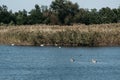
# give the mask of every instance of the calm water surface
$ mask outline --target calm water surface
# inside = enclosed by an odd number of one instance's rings
[[[63,48],[53,47],[34,47],[14,46],[2,46],[1,44],[0,49],[0,80],[120,80],[120,47],[85,47],[71,48],[73,47],[68,48],[62,47]],[[91,62],[91,59],[96,59],[97,61],[97,63],[95,64]],[[70,62],[71,57],[75,59],[75,62]]]

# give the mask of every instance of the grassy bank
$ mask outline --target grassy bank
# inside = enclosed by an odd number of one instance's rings
[[[120,44],[120,23],[116,23],[118,24],[110,24],[92,25],[80,25],[66,26],[62,26],[54,25],[56,26],[40,25],[35,25],[17,26],[10,26],[6,27],[4,26],[0,26],[0,44],[12,44],[12,43],[16,45],[42,45],[40,44],[49,45],[53,45],[70,46],[119,46]]]

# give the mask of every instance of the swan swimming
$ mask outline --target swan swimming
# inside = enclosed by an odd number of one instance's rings
[[[70,62],[74,62],[75,60],[76,59],[72,58],[71,57]]]
[[[61,48],[60,45],[59,48]]]
[[[11,46],[14,46],[14,44],[11,44]]]
[[[90,60],[93,62],[91,63],[95,63],[94,64],[98,62],[94,59]]]
[[[39,46],[43,47],[45,45],[42,44]]]

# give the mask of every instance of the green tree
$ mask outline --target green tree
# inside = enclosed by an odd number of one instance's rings
[[[116,9],[112,9],[112,10],[114,14],[112,22],[114,22],[114,23],[119,21],[119,16],[120,18],[119,14],[120,14],[118,10],[119,9],[114,8]]]
[[[112,23],[115,15],[113,11],[108,7],[104,8],[103,8],[99,10],[99,14],[101,18],[100,22],[103,23]]]
[[[65,0],[55,0],[55,2],[54,0],[50,6],[52,10],[52,12],[56,13],[57,17],[58,15],[58,19],[60,23],[61,24],[70,24],[71,21],[73,17],[76,13],[78,11],[78,7],[77,3],[73,4],[71,1]],[[69,22],[69,20],[70,20],[70,21]]]
[[[120,22],[120,5],[117,9],[113,10],[114,12],[117,16],[117,22]]]
[[[40,9],[39,5],[36,4],[35,7],[35,9],[32,9],[29,13],[28,19],[29,17],[28,23],[31,24],[41,24],[43,21],[43,15],[41,11],[41,7]]]
[[[15,13],[16,19],[16,24],[19,25],[26,25],[27,23],[27,11],[24,9],[25,10],[21,11]]]
[[[89,19],[90,22],[88,23],[93,24],[100,24],[100,17],[98,12],[97,9],[91,9],[89,18],[90,20]]]
[[[8,23],[13,22],[14,24],[15,20],[15,19],[13,15],[12,11],[8,11],[8,10],[7,6],[3,5],[1,6],[0,7],[0,23],[3,24],[10,24]]]
[[[89,22],[90,18],[89,20],[90,13],[88,9],[84,9],[83,8],[79,9],[79,12],[75,15],[74,20],[76,23],[77,23],[88,24],[86,25],[90,24],[90,20]]]

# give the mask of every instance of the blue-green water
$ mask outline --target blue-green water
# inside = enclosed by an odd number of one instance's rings
[[[120,78],[120,47],[79,47],[75,48],[71,47],[69,48],[61,47],[63,48],[53,47],[34,47],[14,46],[0,46],[0,80],[119,80]],[[95,64],[91,62],[91,59],[95,59],[98,61]],[[75,62],[70,62],[71,57],[75,59]]]

